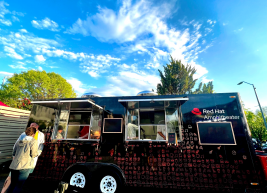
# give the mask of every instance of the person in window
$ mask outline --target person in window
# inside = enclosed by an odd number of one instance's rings
[[[38,156],[38,142],[34,137],[36,132],[36,128],[32,127],[28,127],[25,132],[25,136],[24,134],[16,143],[13,150],[13,160],[9,168],[11,169],[11,184],[8,190],[8,193],[17,193],[21,192],[23,186],[31,171],[35,166],[35,162],[34,158]]]
[[[63,126],[61,125],[58,126],[58,131],[56,137],[56,139],[63,139],[64,137],[63,130]]]
[[[137,125],[130,123],[128,123],[127,126],[127,131],[128,131],[127,135],[127,139],[132,139],[130,140],[138,139],[138,133],[137,135],[139,127]]]

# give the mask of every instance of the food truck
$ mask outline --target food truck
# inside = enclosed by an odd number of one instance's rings
[[[45,146],[34,171],[28,178],[44,182],[64,182],[68,184],[68,190],[76,192],[82,192],[89,189],[97,192],[112,193],[119,191],[123,186],[169,188],[187,190],[207,190],[231,192],[236,189],[244,192],[252,190],[263,191],[266,185],[266,156],[261,152],[255,152],[243,108],[242,109],[239,93],[190,94],[186,95],[158,95],[148,91],[140,93],[136,96],[122,96],[104,97],[94,94],[85,94],[81,98],[44,100],[32,102],[33,106],[28,125],[33,122],[38,123],[46,139]]]

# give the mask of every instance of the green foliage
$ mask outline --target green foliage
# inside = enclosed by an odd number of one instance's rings
[[[171,57],[170,63],[165,66],[163,66],[164,70],[164,72],[163,73],[160,69],[159,72],[161,80],[161,83],[157,85],[157,93],[160,95],[170,95],[175,94],[179,95],[186,94],[203,94],[212,93],[214,92],[213,87],[213,85],[211,81],[206,84],[201,82],[198,87],[195,91],[192,91],[193,87],[194,87],[197,80],[198,79],[193,79],[193,75],[196,73],[196,69],[187,64],[187,65],[182,64],[180,60],[176,60]]]
[[[267,116],[267,106],[263,107],[262,108],[262,109],[264,116]],[[256,113],[261,112],[259,108],[258,110],[257,108]]]
[[[174,60],[171,56],[170,64],[167,64],[164,68],[164,74],[160,69],[159,72],[161,80],[161,84],[157,84],[157,90],[158,94],[163,95],[177,94],[178,95],[185,94],[190,92],[194,86],[197,80],[197,79],[193,80],[193,76],[196,72],[196,68],[189,66],[191,65],[183,65],[180,60]]]
[[[29,106],[28,100],[37,100],[59,98],[73,98],[77,96],[73,89],[71,85],[60,75],[53,72],[49,73],[42,71],[29,70],[29,71],[16,74],[16,73],[10,78],[7,81],[3,86],[0,92],[0,100],[6,104],[12,107],[25,109],[29,109],[32,107],[25,107],[26,99]]]
[[[267,132],[264,124],[264,120],[263,120],[261,112],[259,112],[255,113],[255,114],[247,109],[246,108],[245,112],[248,124],[249,127],[252,135],[252,138],[255,138],[261,141],[262,142],[267,140]]]
[[[204,84],[201,82],[198,87],[194,92],[191,93],[194,94],[209,94],[214,93],[213,87],[214,88],[212,81],[208,82],[206,85],[204,82]]]

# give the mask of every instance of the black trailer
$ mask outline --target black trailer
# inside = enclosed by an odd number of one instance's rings
[[[263,191],[266,185],[265,171],[260,162],[265,160],[265,155],[260,160],[256,154],[251,139],[251,134],[242,107],[238,93],[218,93],[214,94],[182,95],[133,96],[105,97],[96,97],[34,101],[29,123],[34,122],[39,123],[41,131],[46,135],[45,147],[34,171],[29,178],[33,180],[52,181],[57,182],[62,181],[69,184],[69,188],[77,192],[93,188],[98,191],[114,193],[125,185],[135,187],[145,187],[168,188],[192,190],[203,190],[226,191],[238,190],[245,191],[253,189]]]

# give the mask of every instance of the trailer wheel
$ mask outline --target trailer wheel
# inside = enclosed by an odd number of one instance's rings
[[[79,173],[81,172],[77,172],[75,173],[71,176],[70,183],[71,186],[75,186],[80,188],[84,188],[85,187],[86,179],[84,175],[85,174]]]
[[[80,171],[75,171],[68,175],[68,179],[69,183],[68,192],[85,192],[90,183],[89,181],[88,174],[86,172]]]
[[[100,193],[118,193],[122,188],[122,183],[121,178],[116,172],[110,171],[109,172],[105,172],[104,174],[99,176],[98,179],[98,188],[97,188]]]

